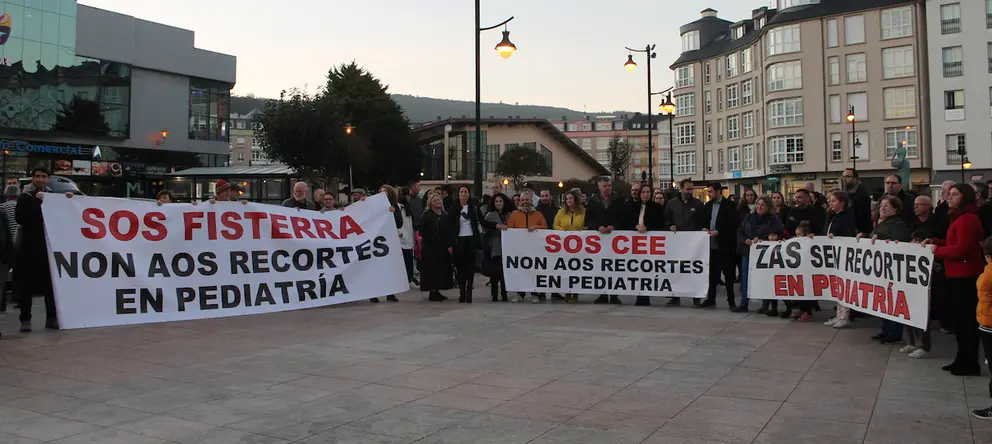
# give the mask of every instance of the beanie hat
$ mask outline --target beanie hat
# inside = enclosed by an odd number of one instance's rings
[[[215,194],[219,194],[223,192],[228,191],[232,189],[232,185],[223,179],[219,179],[216,183],[215,188]]]

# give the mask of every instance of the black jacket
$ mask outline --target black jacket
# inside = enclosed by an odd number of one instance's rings
[[[667,229],[664,225],[664,220],[663,207],[659,204],[653,201],[647,201],[645,204],[644,224],[648,231],[662,231]],[[626,203],[622,226],[617,228],[624,230],[636,230],[639,220],[642,203],[632,200]]]
[[[721,198],[721,202],[719,206],[714,227],[709,226],[713,214],[715,200],[711,200],[705,204],[703,213],[704,217],[703,222],[703,228],[707,228],[711,231],[717,231],[717,235],[715,241],[715,245],[711,244],[711,248],[721,252],[735,252],[737,241],[737,228],[739,223],[737,209],[733,203],[729,199]]]
[[[943,221],[934,214],[930,214],[926,220],[924,221],[919,220],[919,218],[914,216],[913,222],[910,226],[910,229],[915,232],[919,231],[924,239],[941,238],[946,237],[946,227],[943,227]],[[940,232],[943,228],[944,233]]]
[[[467,213],[471,227],[473,240],[477,248],[482,247],[482,241],[480,229],[480,220],[482,217],[478,205],[475,201],[470,200],[468,203],[468,209]],[[450,244],[454,245],[459,236],[461,212],[463,208],[459,200],[455,200],[448,212],[447,217],[448,218],[447,225],[450,229],[450,235],[451,237]]]
[[[831,212],[827,214],[824,229],[822,235],[832,234],[838,237],[855,237],[860,232],[853,213],[850,209],[846,209],[839,213],[835,213]]]
[[[553,223],[556,216],[558,212],[559,208],[553,204],[544,204],[543,202],[539,202],[536,207],[536,210],[541,213],[544,217],[548,225],[549,229],[553,227]]]
[[[901,190],[895,197],[902,201],[903,207],[899,215],[908,226],[914,224],[915,214],[914,207],[916,196],[903,190]]]
[[[871,208],[871,199],[867,191],[864,190],[863,184],[859,184],[850,197],[850,209],[853,213],[852,216],[854,219],[857,232],[867,234],[873,231]]]
[[[19,227],[21,242],[18,247],[14,279],[16,287],[27,293],[42,294],[50,294],[52,290],[51,276],[49,270],[48,249],[46,241],[45,226],[42,210],[42,200],[34,192],[21,194],[18,198],[15,213],[15,219]]]
[[[947,201],[943,201],[937,205],[933,212],[932,217],[936,219],[934,223],[936,228],[933,238],[945,239],[947,231],[949,227],[949,205]]]
[[[806,208],[792,207],[789,212],[787,218],[783,221],[785,229],[791,236],[794,236],[797,228],[802,221],[809,221],[810,229],[812,234],[818,234],[823,232],[826,215],[825,211],[820,207],[810,203]]]
[[[887,240],[903,242],[908,242],[912,240],[912,231],[909,226],[900,216],[887,219],[877,225],[872,233],[872,237],[877,236],[877,240]]]
[[[678,231],[698,231],[704,228],[708,225],[709,220],[703,218],[707,217],[703,202],[691,196],[684,202],[680,195],[674,199],[668,200],[665,209],[665,230],[669,230],[674,225]]]
[[[746,244],[745,240],[757,238],[761,240],[768,240],[771,234],[777,235],[780,240],[783,236],[784,228],[780,218],[776,215],[768,212],[764,216],[760,216],[755,212],[749,214],[740,225],[737,232],[737,253],[743,256],[749,256],[750,246]]]
[[[613,226],[616,229],[620,229],[623,222],[624,212],[624,201],[614,192],[605,203],[601,194],[597,193],[589,197],[587,204],[586,225],[590,230],[597,230],[601,227]],[[553,217],[548,224],[553,224]]]

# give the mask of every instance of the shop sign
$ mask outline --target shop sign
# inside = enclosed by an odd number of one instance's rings
[[[50,154],[66,156],[87,157],[91,156],[93,152],[93,147],[86,146],[75,144],[65,144],[46,142],[38,142],[19,140],[5,140],[0,140],[0,148],[6,151],[14,151],[28,153]]]
[[[786,164],[782,165],[773,165],[769,166],[769,174],[776,174],[791,173],[792,169],[791,164]]]

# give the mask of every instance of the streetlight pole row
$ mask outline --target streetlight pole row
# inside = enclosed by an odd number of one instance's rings
[[[674,88],[674,86],[664,91],[658,92],[652,92],[651,80],[651,59],[655,58],[657,54],[653,51],[656,45],[648,45],[642,50],[633,49],[629,47],[625,47],[629,52],[627,61],[624,65],[627,70],[633,72],[638,65],[634,62],[632,52],[643,53],[647,55],[647,64],[648,134],[648,186],[653,189],[653,132],[654,128],[653,123],[653,113],[652,96],[668,93],[665,101],[659,105],[660,110],[668,114],[669,118],[670,140],[670,179],[674,186],[674,140],[672,130],[673,126],[672,121],[677,106],[672,102],[671,92]]]
[[[511,17],[496,25],[483,28],[481,24],[481,0],[475,0],[475,7],[475,94],[475,144],[473,152],[475,156],[474,185],[474,192],[478,197],[483,195],[483,163],[481,147],[482,143],[481,138],[481,32],[494,29],[504,26],[515,17]],[[503,59],[509,58],[517,48],[509,39],[509,31],[504,28],[502,40],[494,47]]]
[[[852,152],[851,156],[852,164],[852,170],[856,172],[856,162],[859,157],[857,151],[862,145],[860,141],[857,137],[856,129],[855,128],[856,122],[855,109],[852,104],[849,108],[849,112],[846,117],[852,126]]]

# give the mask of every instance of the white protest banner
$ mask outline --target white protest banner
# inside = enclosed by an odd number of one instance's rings
[[[153,202],[81,196],[66,198],[63,194],[46,194],[42,207],[48,239],[49,256],[59,323],[65,329],[223,317],[310,308],[367,299],[409,290],[396,227],[385,195],[377,195],[343,210],[323,213],[271,205],[230,202],[157,205]]]
[[[785,242],[763,242],[752,246],[749,257],[748,296],[752,299],[774,299],[815,301],[830,300],[849,308],[885,319],[918,328],[926,328],[929,314],[929,291],[933,254],[931,249],[918,244],[877,241],[873,244],[867,239],[814,237],[793,239]]]
[[[708,284],[710,238],[705,232],[650,232],[642,234],[630,231],[616,231],[610,234],[603,234],[593,231],[567,231],[510,229],[502,232],[502,248],[505,280],[509,291],[683,297],[704,297]]]

